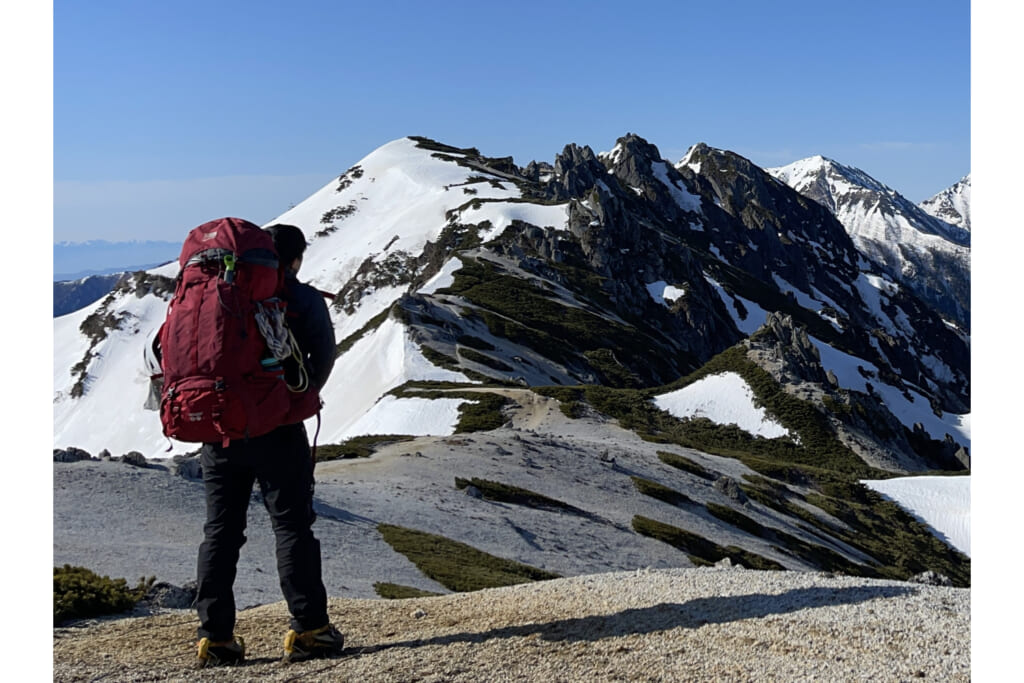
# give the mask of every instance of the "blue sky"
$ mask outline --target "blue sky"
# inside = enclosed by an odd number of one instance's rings
[[[819,153],[862,170],[918,202],[958,181],[970,169],[970,5],[968,1],[773,2],[442,2],[202,1],[173,2],[56,0],[53,5],[53,240],[180,239],[190,228],[213,217],[236,214],[263,223],[309,195],[379,146],[406,135],[425,135],[456,146],[475,146],[487,155],[549,161],[570,141],[604,152],[629,131],[657,145],[664,157],[675,162],[697,141],[732,150],[767,168]]]

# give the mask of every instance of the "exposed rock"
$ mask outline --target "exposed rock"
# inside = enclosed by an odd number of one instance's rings
[[[941,574],[929,570],[913,576],[908,581],[915,583],[937,586],[952,586],[953,584],[949,578]]]
[[[465,489],[465,494],[470,497],[479,499],[482,498],[482,492],[476,487],[472,485],[468,485]]]
[[[99,460],[104,461],[110,461],[112,458],[110,451],[107,449],[103,449],[97,456]]]
[[[747,497],[735,480],[727,476],[720,476],[713,482],[713,488],[722,493],[731,499],[741,504],[747,502]]]
[[[734,564],[730,557],[725,557],[714,564],[715,568],[730,569],[744,569],[745,567],[740,564]]]
[[[140,606],[147,608],[189,609],[194,605],[197,593],[197,584],[193,581],[179,587],[166,582],[155,583],[148,591],[140,602]]]
[[[143,454],[137,451],[130,451],[119,458],[119,461],[136,467],[140,467],[144,468],[148,466],[147,461]]]
[[[175,475],[194,480],[202,480],[202,469],[199,456],[182,455],[177,455],[172,458],[171,472]]]
[[[77,462],[85,460],[93,460],[92,456],[85,450],[75,447],[69,447],[65,449],[54,449],[54,462]]]

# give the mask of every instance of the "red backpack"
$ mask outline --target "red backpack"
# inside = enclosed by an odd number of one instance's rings
[[[286,383],[281,363],[271,350],[257,320],[257,314],[276,309],[283,319],[284,303],[280,298],[282,283],[272,236],[252,223],[238,218],[221,218],[196,227],[187,236],[179,258],[180,269],[174,295],[159,334],[163,382],[159,409],[164,435],[185,442],[220,442],[226,446],[231,440],[259,436],[280,426],[312,416],[320,407],[315,391],[294,395]]]

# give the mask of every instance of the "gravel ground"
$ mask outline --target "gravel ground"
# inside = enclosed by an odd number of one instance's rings
[[[241,611],[237,631],[247,642],[247,662],[240,667],[194,671],[194,616],[180,613],[98,622],[54,630],[54,681],[340,681],[744,681],[970,681],[970,590],[836,576],[821,573],[702,568],[613,573],[562,579],[469,593],[393,601],[332,598],[331,618],[347,636],[342,658],[287,665],[278,662],[287,615],[283,602]]]

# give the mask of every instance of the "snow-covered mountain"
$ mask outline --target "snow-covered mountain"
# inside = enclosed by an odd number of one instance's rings
[[[934,196],[920,204],[921,208],[931,215],[952,225],[970,231],[971,227],[970,218],[971,194],[971,175],[968,174],[954,185],[938,193]]]
[[[335,445],[360,435],[448,436],[459,430],[501,426],[501,411],[480,398],[502,387],[526,388],[560,400],[567,415],[604,415],[646,438],[741,460],[765,489],[734,498],[736,505],[758,494],[765,514],[793,520],[785,496],[848,496],[858,480],[969,467],[970,338],[948,324],[911,289],[860,248],[833,211],[789,187],[743,157],[699,143],[675,166],[650,143],[630,133],[605,154],[570,143],[554,161],[526,165],[417,137],[387,143],[275,220],[300,226],[310,242],[300,277],[336,295],[330,310],[339,342],[337,363],[323,396],[318,443]],[[101,301],[54,321],[54,446],[169,457],[198,447],[164,439],[156,413],[142,409],[148,390],[141,357],[148,336],[162,321],[177,266],[135,273]],[[848,561],[862,561],[864,551],[842,549]],[[707,477],[738,476],[731,465]]]
[[[63,281],[55,281],[53,285],[53,317],[61,316],[79,309],[98,300],[110,292],[124,273],[106,274],[108,275],[90,275],[78,279]]]
[[[970,232],[963,226],[951,224],[933,215],[862,171],[821,156],[814,156],[782,167],[765,169],[774,177],[829,209],[843,225],[860,251],[868,258],[878,263],[886,275],[910,289],[949,320],[965,330],[970,330]],[[968,212],[970,205],[962,202],[955,206]]]

